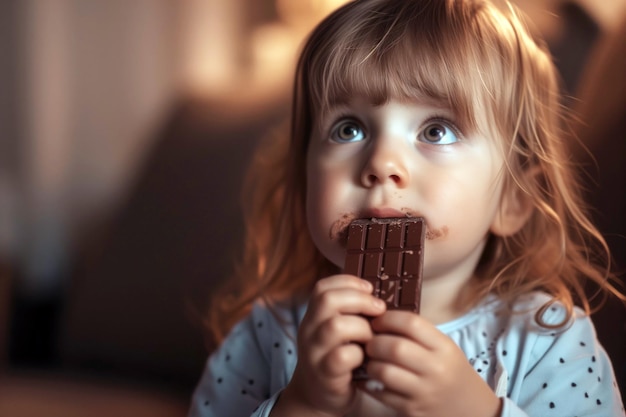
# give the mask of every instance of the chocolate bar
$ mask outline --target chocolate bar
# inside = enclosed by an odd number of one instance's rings
[[[361,219],[356,220],[351,223],[348,230],[347,249],[344,272],[350,274],[358,276],[371,282],[374,288],[374,295],[386,302],[388,309],[410,310],[418,313],[420,306],[420,295],[422,276],[423,248],[425,233],[424,222],[422,218],[376,218],[371,220]]]
[[[400,309],[419,313],[423,265],[423,249],[425,234],[424,218],[375,218],[370,220],[364,219],[357,219],[350,223],[348,230],[346,258],[344,268],[345,273],[352,274],[367,280],[373,284],[373,294],[386,302],[388,309]],[[364,365],[353,371],[353,379],[358,380],[368,379]]]

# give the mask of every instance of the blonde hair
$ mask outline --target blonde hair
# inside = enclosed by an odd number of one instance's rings
[[[512,6],[499,9],[483,0],[357,0],[344,5],[320,23],[310,36],[301,54],[296,71],[290,137],[273,137],[257,152],[245,191],[246,240],[243,260],[235,278],[214,299],[210,326],[219,341],[233,324],[248,312],[253,302],[260,298],[270,304],[291,299],[304,299],[316,280],[337,270],[314,246],[307,229],[304,212],[306,183],[305,160],[309,138],[320,112],[357,94],[369,97],[375,104],[391,99],[422,99],[439,102],[456,111],[463,129],[486,130],[501,139],[501,150],[506,157],[505,192],[518,192],[531,202],[534,211],[522,230],[510,237],[491,236],[476,272],[476,300],[490,291],[509,301],[533,290],[543,290],[565,306],[571,316],[576,301],[589,313],[590,305],[585,293],[585,281],[595,282],[599,288],[618,293],[608,282],[609,266],[602,267],[602,256],[608,254],[606,243],[585,214],[572,167],[568,166],[563,131],[563,114],[556,71],[545,47],[532,40]]]

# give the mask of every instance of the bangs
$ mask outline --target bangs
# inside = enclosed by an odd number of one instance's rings
[[[475,127],[475,117],[470,109],[474,108],[470,91],[471,82],[457,85],[462,76],[467,79],[466,71],[461,71],[459,66],[440,55],[437,51],[424,46],[409,45],[406,39],[386,45],[392,39],[385,39],[384,43],[365,42],[355,47],[345,49],[341,54],[330,55],[324,65],[319,82],[319,87],[311,90],[313,108],[324,112],[336,105],[346,104],[354,97],[364,97],[375,105],[382,104],[391,99],[403,101],[425,101],[437,106],[453,110],[465,127]]]
[[[503,35],[489,36],[479,30],[476,20],[484,10],[484,6],[444,0],[431,2],[400,0],[376,7],[377,0],[351,2],[320,26],[310,39],[300,64],[302,87],[307,98],[312,119],[317,120],[319,115],[334,106],[346,103],[355,96],[365,97],[375,104],[381,104],[391,99],[407,101],[423,100],[452,111],[463,129],[474,131],[488,103],[494,101],[494,96],[502,94],[502,85],[496,86],[494,80],[503,78],[497,74],[504,72],[503,53],[497,53],[495,63],[492,54],[502,49],[494,39]]]

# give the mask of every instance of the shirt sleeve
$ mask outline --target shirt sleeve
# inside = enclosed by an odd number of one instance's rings
[[[270,394],[269,379],[269,366],[268,359],[257,339],[255,332],[255,321],[253,317],[249,317],[233,328],[229,335],[215,352],[209,358],[203,373],[193,395],[190,409],[189,417],[212,417],[229,416],[236,417],[268,415],[277,397]]]
[[[215,352],[209,358],[192,398],[189,417],[211,417],[216,416],[243,417],[247,416],[260,417],[268,417],[278,397],[290,379],[297,362],[297,351],[295,345],[298,324],[307,306],[276,306],[271,309],[257,302],[253,307],[250,315],[237,324]]]
[[[526,348],[530,347],[527,364],[516,405],[505,401],[502,417],[519,417],[528,416],[532,417],[569,416],[588,417],[625,416],[624,408],[611,364],[607,354],[597,340],[594,327],[589,317],[582,314],[579,310],[575,310],[575,316],[568,325],[559,330],[544,330],[529,340]],[[548,313],[547,321],[564,316],[563,307],[552,307]]]

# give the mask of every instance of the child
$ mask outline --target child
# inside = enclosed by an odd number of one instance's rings
[[[510,6],[500,10],[482,0],[356,0],[335,11],[315,29],[304,48],[297,68],[290,143],[270,142],[257,157],[248,190],[245,257],[236,281],[217,296],[211,325],[222,346],[212,355],[194,395],[190,416],[479,416],[621,416],[624,411],[609,359],[597,341],[584,288],[590,282],[605,292],[619,294],[608,282],[606,269],[595,264],[607,246],[585,215],[564,147],[556,73],[545,49],[530,38]],[[421,314],[387,310],[366,281],[341,273],[345,254],[345,229],[352,218],[424,216],[427,227]],[[356,386],[352,374],[367,353],[369,382]]]

